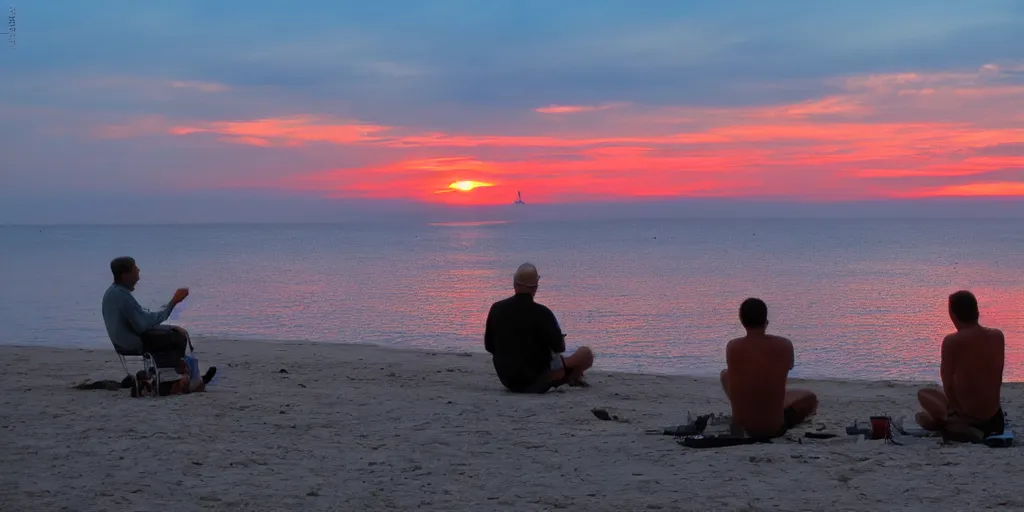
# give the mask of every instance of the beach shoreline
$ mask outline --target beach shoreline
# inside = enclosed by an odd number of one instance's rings
[[[126,391],[78,391],[70,387],[84,379],[119,379],[124,374],[113,350],[0,346],[4,362],[2,410],[6,420],[0,447],[0,501],[16,510],[107,510],[173,506],[180,510],[560,510],[955,510],[1024,507],[1024,496],[1000,477],[1024,470],[1020,446],[998,449],[970,445],[939,446],[933,442],[901,447],[844,436],[843,428],[872,415],[910,416],[916,409],[916,389],[928,382],[791,379],[792,384],[813,389],[821,399],[820,411],[805,428],[841,434],[833,440],[779,440],[770,444],[701,451],[678,446],[670,437],[644,434],[644,430],[683,423],[687,414],[728,413],[728,405],[716,378],[600,371],[600,353],[588,389],[563,389],[540,396],[513,395],[501,389],[486,353],[432,351],[361,344],[273,340],[245,341],[196,337],[195,342],[201,366],[218,365],[218,377],[208,393],[155,399],[131,399]],[[1003,386],[1003,404],[1012,420],[1024,395],[1024,384],[1008,383]],[[628,421],[598,421],[589,410],[604,407]]]
[[[354,341],[326,340],[311,340],[280,338],[250,337],[232,337],[212,335],[191,335],[192,340],[199,343],[209,340],[215,343],[223,341],[236,343],[288,344],[292,345],[317,344],[369,347],[380,348],[384,350],[441,353],[470,353],[482,357],[490,357],[483,347],[482,342],[464,347],[453,345],[429,347]],[[936,385],[940,383],[938,379],[938,360],[936,356],[935,370],[936,379],[909,379],[877,377],[873,378],[850,377],[834,378],[811,376],[793,377],[791,372],[790,382],[813,382],[817,381],[863,383],[889,382],[921,386]],[[724,360],[720,369],[711,369],[703,371],[671,371],[641,370],[637,371],[616,369],[601,370],[599,365],[598,370],[602,373],[610,374],[639,375],[717,379],[719,373],[725,366]],[[5,343],[0,339],[0,347],[25,348],[41,348],[61,350],[105,351],[110,345],[109,339],[83,346],[77,346],[48,342],[41,342],[36,344],[20,342]],[[1009,380],[1004,376],[1004,383],[1024,383],[1024,381]],[[568,346],[567,353],[573,352],[576,347]],[[597,349],[599,360],[603,361],[600,350]],[[722,345],[723,357],[725,341]]]

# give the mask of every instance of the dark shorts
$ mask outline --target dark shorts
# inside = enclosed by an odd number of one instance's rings
[[[986,438],[993,435],[1002,434],[1005,430],[1005,419],[1004,414],[1001,408],[999,408],[994,416],[987,420],[973,425],[971,426],[982,431]]]
[[[778,432],[772,437],[780,437],[786,434],[788,430],[792,429],[799,424],[797,420],[797,411],[791,407],[786,407],[783,411],[783,417],[784,421],[782,426]]]
[[[791,407],[786,407],[783,411],[783,425],[773,434],[765,436],[758,436],[747,433],[752,438],[762,441],[766,441],[783,436],[791,429],[798,425],[797,416],[797,411]]]
[[[551,389],[566,384],[564,376],[557,380],[553,379],[554,372],[562,370],[568,371],[569,370],[565,365],[564,357],[559,354],[552,352],[549,368],[543,372],[530,384],[524,387],[506,387],[509,391],[517,393],[523,393],[540,394],[545,393]]]
[[[143,333],[140,337],[144,351],[152,354],[158,367],[165,368],[174,368],[185,354],[188,341],[184,334],[170,326],[162,325]]]

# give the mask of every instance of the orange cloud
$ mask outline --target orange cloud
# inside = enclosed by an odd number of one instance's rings
[[[256,183],[234,183],[316,191],[340,197],[397,198],[466,203],[506,203],[521,189],[534,202],[633,197],[722,196],[761,196],[813,199],[852,199],[906,196],[910,194],[976,194],[1020,190],[1004,177],[1024,168],[1024,152],[1013,154],[1024,142],[1019,106],[1024,104],[1024,86],[1012,85],[1011,67],[1002,64],[969,71],[938,73],[907,73],[846,77],[834,81],[840,92],[789,104],[728,108],[664,107],[612,109],[622,104],[547,106],[535,111],[550,114],[608,111],[582,126],[569,126],[570,118],[556,123],[535,119],[509,133],[442,132],[311,115],[198,123],[170,123],[157,117],[100,129],[99,136],[126,137],[158,131],[175,136],[208,136],[228,143],[269,147],[302,147],[313,143],[337,146],[339,151],[373,155],[374,165],[354,165]],[[471,194],[446,193],[455,182],[494,183],[487,187],[474,187]],[[988,185],[962,185],[964,176]]]
[[[1019,182],[992,182],[951,185],[910,192],[906,197],[1024,197],[1024,181]]]

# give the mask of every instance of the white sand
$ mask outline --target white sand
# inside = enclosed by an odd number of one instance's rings
[[[896,446],[844,436],[832,441],[786,442],[712,450],[686,449],[668,437],[643,434],[644,429],[681,423],[687,412],[727,412],[727,404],[715,380],[593,372],[590,389],[569,389],[540,396],[517,396],[502,391],[486,354],[431,353],[349,345],[196,340],[202,364],[218,363],[223,379],[206,394],[133,400],[126,391],[78,391],[69,387],[84,378],[120,378],[123,372],[112,351],[0,347],[3,364],[0,445],[0,507],[3,511],[94,510],[223,510],[616,510],[941,510],[1022,509],[1022,448],[993,449],[982,446],[939,447],[935,440],[912,446]],[[801,382],[818,393],[823,403],[815,421],[839,432],[853,420],[884,412],[897,416],[913,413],[916,384],[881,382]],[[1021,384],[1004,386],[1005,408],[1014,415],[1024,392]],[[599,421],[589,411],[599,405],[627,416],[629,423]]]

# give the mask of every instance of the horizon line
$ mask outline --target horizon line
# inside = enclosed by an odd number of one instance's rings
[[[488,220],[434,221],[403,219],[371,219],[316,221],[233,221],[183,222],[177,223],[167,222],[85,223],[0,223],[0,228],[37,228],[84,227],[178,227],[251,226],[321,226],[363,224],[394,224],[417,225],[429,227],[486,227],[515,224],[573,223],[621,221],[639,222],[646,221],[874,221],[985,221],[1024,220],[1024,213],[1016,215],[967,217],[927,216],[806,216],[691,216],[607,217],[588,219],[573,218],[557,219]]]

